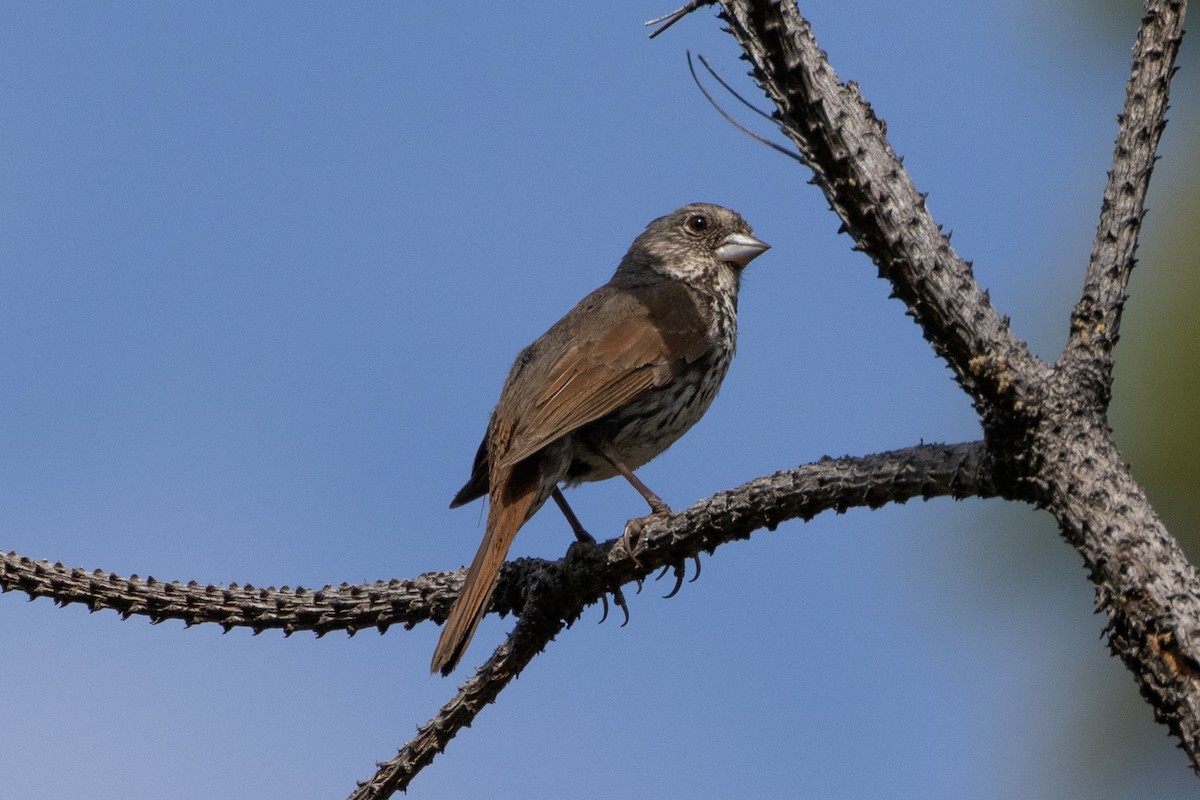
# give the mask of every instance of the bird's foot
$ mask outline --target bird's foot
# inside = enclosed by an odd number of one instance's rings
[[[565,558],[568,567],[577,562],[583,561],[598,555],[599,547],[595,539],[581,528],[576,531],[576,540],[569,545]]]
[[[686,576],[686,567],[685,562],[681,560],[673,565],[664,566],[662,570],[655,578],[657,580],[661,579],[669,569],[673,571],[676,581],[674,587],[663,599],[669,599],[675,596],[679,591]],[[696,570],[694,575],[689,582],[694,582],[700,577],[701,571],[701,563],[698,554],[691,557],[696,565]]]
[[[630,519],[626,524],[620,540],[622,547],[637,567],[642,567],[641,563],[633,553],[634,540],[639,537],[646,523],[656,519],[668,516],[674,512],[660,500],[658,505],[654,507],[651,514],[644,517]]]
[[[620,586],[615,585],[609,588],[609,592],[613,595],[613,603],[622,610],[624,617],[621,627],[625,627],[630,622],[630,613],[629,608]],[[603,605],[603,612],[599,623],[603,623],[607,618],[609,611],[609,607],[607,594],[601,596],[601,600]]]
[[[604,553],[593,537],[581,528],[576,530],[577,540],[569,546],[566,556],[568,567],[574,562],[578,562],[591,558],[604,558]],[[618,583],[608,587],[607,593],[601,595],[601,601],[603,605],[603,611],[600,623],[605,621],[609,613],[609,606],[607,594],[612,594],[614,604],[622,610],[624,617],[622,628],[629,623],[630,613],[628,604]]]

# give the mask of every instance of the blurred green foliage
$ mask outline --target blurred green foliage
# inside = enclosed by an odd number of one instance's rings
[[[1110,421],[1122,453],[1170,531],[1179,539],[1194,564],[1200,553],[1200,324],[1200,167],[1193,154],[1191,163],[1174,163],[1169,170],[1160,163],[1158,179],[1164,184],[1154,195],[1139,263],[1132,282],[1118,349]],[[1167,136],[1196,139],[1192,131],[1169,125]],[[1195,87],[1179,87],[1193,92]]]

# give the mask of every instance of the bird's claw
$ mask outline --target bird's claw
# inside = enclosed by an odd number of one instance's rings
[[[642,532],[646,523],[655,519],[669,516],[674,512],[660,500],[652,505],[652,513],[647,516],[628,520],[620,538],[621,545],[630,558],[638,568],[643,566],[634,553],[634,541]]]
[[[576,531],[577,539],[569,545],[565,560],[569,563],[594,555],[598,555],[602,553],[601,549],[594,539],[581,528]],[[609,615],[609,604],[607,594],[612,593],[614,604],[622,610],[624,617],[621,628],[627,625],[630,619],[630,613],[628,605],[619,585],[613,585],[600,598],[602,605],[602,615],[599,622],[603,623]]]
[[[663,599],[669,599],[673,597],[680,591],[684,577],[686,576],[686,569],[684,561],[680,561],[672,565],[665,566],[656,578],[656,580],[661,579],[666,573],[668,569],[672,570],[676,580],[675,584],[670,592]],[[695,574],[688,582],[694,582],[700,577],[701,569],[701,563],[698,554],[691,556],[696,565],[696,570]]]
[[[682,561],[675,564],[672,568],[676,579],[675,584],[671,591],[666,595],[664,595],[664,599],[669,599],[675,596],[681,588],[686,572],[685,564]]]
[[[613,603],[622,610],[624,617],[621,627],[625,627],[630,622],[630,613],[628,605],[622,591],[619,586],[613,586],[609,591],[613,596]],[[602,623],[606,620],[609,613],[609,607],[607,594],[601,595],[601,601],[603,605],[603,611],[602,616],[599,622]]]
[[[625,627],[630,622],[630,613],[629,608],[622,591],[619,586],[614,586],[611,591],[614,602],[623,611],[624,617],[621,627]]]
[[[641,518],[635,518],[628,521],[625,526],[620,540],[622,547],[633,562],[639,569],[642,565],[639,559],[634,555],[633,546],[633,541],[636,536],[640,535],[645,521]]]

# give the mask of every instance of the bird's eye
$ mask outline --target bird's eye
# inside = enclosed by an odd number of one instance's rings
[[[709,226],[709,222],[706,216],[698,214],[689,217],[686,223],[688,229],[694,233],[700,233],[706,230]]]

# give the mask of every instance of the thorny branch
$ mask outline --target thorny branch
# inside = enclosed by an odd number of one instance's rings
[[[359,784],[348,800],[377,800],[390,797],[397,791],[405,791],[413,777],[436,757],[462,728],[468,727],[485,705],[493,702],[501,691],[507,686],[565,625],[561,620],[542,616],[524,616],[494,653],[439,711],[438,715],[419,728],[417,736],[411,740],[392,758],[377,765],[377,772],[372,778]]]
[[[746,539],[754,530],[797,518],[808,519],[822,511],[899,502],[915,497],[992,495],[993,490],[982,460],[981,443],[953,445],[927,445],[859,458],[830,459],[755,479],[646,526],[635,550],[640,567],[612,540],[600,546],[604,561],[579,565],[525,558],[507,564],[492,606],[500,614],[525,612],[530,596],[565,582],[547,578],[571,566],[561,602],[561,619],[570,619],[567,609],[599,601],[607,588],[647,577],[654,571],[736,539]],[[61,605],[83,603],[92,611],[111,609],[124,617],[145,616],[155,623],[176,618],[190,625],[213,622],[228,630],[245,626],[256,633],[277,628],[287,634],[309,630],[320,636],[333,631],[386,630],[395,623],[410,628],[424,620],[443,621],[457,593],[465,571],[427,573],[412,579],[315,589],[173,582],[73,568],[8,553],[0,555],[0,591],[21,591],[33,598],[46,597]]]
[[[1108,615],[1109,644],[1138,681],[1143,694],[1200,771],[1200,578],[1157,516],[1112,442],[1106,419],[1114,344],[1157,144],[1161,133],[1187,3],[1175,0],[1147,0],[1134,51],[1132,69],[1095,245],[1065,356],[1053,368],[1038,359],[1013,334],[929,216],[923,200],[885,140],[885,129],[853,85],[840,82],[792,1],[722,0],[723,17],[753,68],[751,73],[774,104],[781,130],[793,139],[812,167],[815,179],[858,247],[871,257],[938,353],[948,361],[980,414],[999,495],[1041,506],[1054,515],[1065,538],[1078,550],[1095,586],[1098,608]]]
[[[794,141],[814,173],[814,179],[859,249],[870,256],[939,355],[946,360],[982,415],[986,430],[1017,413],[1048,371],[1016,336],[975,281],[970,264],[960,258],[930,213],[921,194],[886,139],[886,129],[853,83],[842,83],[816,42],[809,25],[792,2],[728,2],[723,15],[754,68],[754,76],[774,104],[781,131]]]
[[[412,778],[513,679],[555,635],[613,587],[636,581],[724,544],[792,519],[809,519],[824,511],[902,503],[913,498],[993,496],[995,492],[981,442],[952,445],[925,445],[857,458],[830,459],[775,473],[719,493],[644,527],[632,557],[614,539],[599,545],[589,557],[568,557],[556,562],[523,558],[507,564],[494,597],[492,611],[522,615],[512,634],[479,670],[394,758],[380,764],[377,774],[356,789],[353,800],[379,800],[407,787]],[[0,589],[26,592],[31,598],[48,597],[61,604],[83,602],[92,610],[113,609],[127,617],[138,613],[156,621],[179,618],[189,625],[207,622],[255,630],[311,630],[320,635],[335,630],[385,629],[392,624],[411,626],[424,619],[444,620],[464,573],[430,573],[411,580],[319,589],[230,587],[159,581],[70,568],[9,554],[0,557]]]
[[[1173,64],[1182,39],[1183,3],[1162,3],[1148,6],[1135,44],[1133,63],[1114,151],[1113,161],[1103,195],[1099,222],[1081,296],[1071,316],[1071,334],[1062,360],[1081,386],[1095,393],[1094,404],[1106,408],[1111,398],[1112,356],[1117,340],[1127,285],[1136,262],[1135,255],[1157,146],[1165,125],[1170,80],[1176,70]]]
[[[730,490],[720,492],[680,512],[645,526],[635,550],[636,561],[618,547],[616,538],[598,548],[604,558],[598,563],[572,563],[571,558],[547,566],[552,573],[519,594],[536,602],[536,608],[525,610],[510,637],[444,707],[391,759],[380,764],[375,777],[360,785],[350,800],[380,800],[406,788],[413,777],[436,756],[462,727],[469,726],[482,707],[491,701],[561,629],[564,621],[573,622],[587,605],[598,601],[607,587],[641,580],[661,567],[678,565],[703,551],[711,552],[720,544],[748,537],[755,531],[793,519],[808,519],[825,510],[842,512],[852,507],[876,507],[913,498],[993,496],[994,488],[987,472],[982,442],[948,445],[926,445],[860,458],[831,459],[766,476]],[[509,593],[502,584],[497,597]],[[514,582],[506,575],[503,582],[511,587]]]

